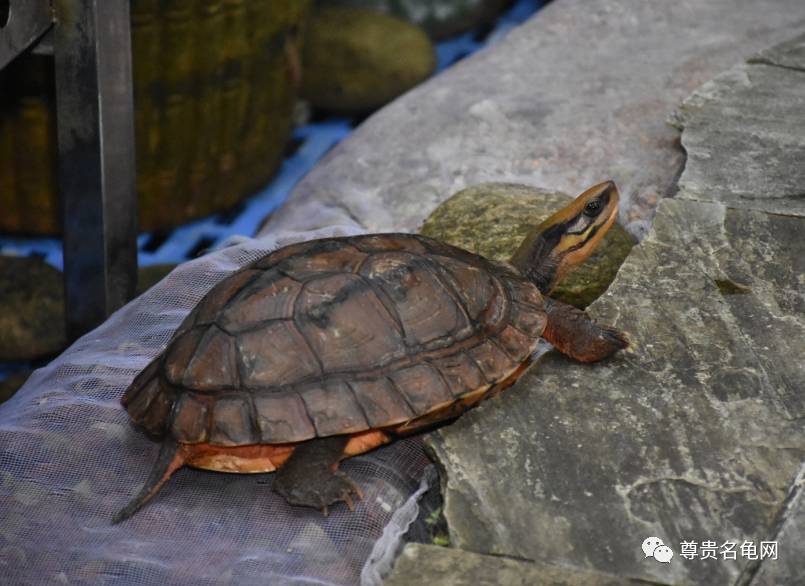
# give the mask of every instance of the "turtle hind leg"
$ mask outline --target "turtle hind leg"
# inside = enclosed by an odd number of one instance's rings
[[[162,444],[157,459],[145,484],[135,498],[125,507],[113,516],[112,523],[116,524],[130,517],[152,499],[167,481],[185,462],[185,452],[173,438],[166,438]]]
[[[545,310],[547,314],[547,321],[542,337],[549,342],[562,353],[581,362],[594,362],[607,358],[619,350],[629,348],[630,342],[626,334],[612,328],[597,325],[585,312],[567,304],[545,297]]]
[[[298,446],[284,465],[276,474],[273,484],[273,490],[282,496],[289,504],[317,508],[327,515],[329,506],[338,502],[345,502],[350,510],[354,510],[353,497],[363,498],[361,490],[346,474],[337,469],[338,464],[344,455],[344,450],[349,440],[349,436],[334,436],[309,441]]]

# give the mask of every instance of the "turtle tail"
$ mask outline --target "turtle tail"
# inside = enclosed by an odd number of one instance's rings
[[[147,481],[134,499],[120,511],[113,516],[112,523],[116,524],[130,517],[151,500],[174,473],[185,464],[185,451],[174,438],[167,437],[162,444],[156,461]]]

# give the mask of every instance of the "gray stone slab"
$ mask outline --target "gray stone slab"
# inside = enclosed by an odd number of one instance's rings
[[[749,566],[747,559],[689,560],[680,557],[680,542],[767,540],[805,455],[805,362],[805,258],[804,219],[668,198],[661,203],[649,236],[630,254],[607,293],[590,307],[594,318],[628,332],[637,345],[633,352],[596,365],[583,366],[551,351],[513,387],[427,439],[444,471],[445,513],[453,546],[481,553],[544,561],[672,584],[731,584]],[[643,556],[640,545],[650,535],[663,539],[677,554],[668,565]]]
[[[805,216],[805,35],[765,52],[762,62],[745,63],[735,67],[706,83],[684,102],[677,117],[677,122],[683,129],[682,142],[689,159],[679,182],[680,197],[706,201],[719,201],[733,207],[757,209],[775,213]]]
[[[384,586],[409,586],[413,584],[434,584],[442,586],[633,586],[650,584],[648,582],[567,567],[482,555],[461,550],[420,544],[408,544],[396,562],[393,572],[384,582]]]
[[[465,186],[487,181],[507,181],[534,185],[574,194],[606,178],[615,179],[623,196],[621,223],[640,234],[660,197],[673,187],[684,160],[676,131],[664,122],[684,98],[708,79],[766,46],[787,39],[805,26],[805,3],[800,0],[712,0],[556,0],[498,44],[476,54],[410,92],[372,116],[334,150],[296,187],[288,204],[273,215],[262,233],[286,229],[309,229],[333,224],[359,225],[370,231],[415,230],[439,203]]]
[[[750,586],[777,586],[800,585],[805,583],[805,464],[792,486],[787,504],[781,516],[779,527],[770,537],[771,541],[776,541],[778,545],[777,559],[767,558],[754,570]]]
[[[747,61],[750,63],[763,63],[801,71],[805,71],[805,32],[787,41],[770,48],[760,51],[756,56],[752,57]]]

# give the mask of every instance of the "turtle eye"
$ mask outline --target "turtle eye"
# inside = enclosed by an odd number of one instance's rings
[[[593,217],[597,216],[601,209],[601,205],[600,200],[595,199],[588,202],[585,206],[583,211],[584,215],[589,217]]]

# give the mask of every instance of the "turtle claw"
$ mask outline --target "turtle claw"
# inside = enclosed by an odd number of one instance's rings
[[[634,345],[630,338],[626,333],[611,327],[600,326],[601,332],[601,336],[605,341],[619,349],[627,349]]]
[[[363,500],[364,494],[359,485],[346,475],[344,473],[343,478],[349,482],[349,490],[344,494],[342,499],[345,503],[350,511],[354,513],[355,505],[353,498],[353,494],[357,500]]]
[[[320,487],[321,492],[320,494],[326,503],[325,507],[338,502],[344,502],[350,511],[355,511],[355,504],[353,499],[353,495],[359,499],[363,499],[363,493],[356,483],[344,473],[340,471],[336,471],[329,477],[325,486]]]

